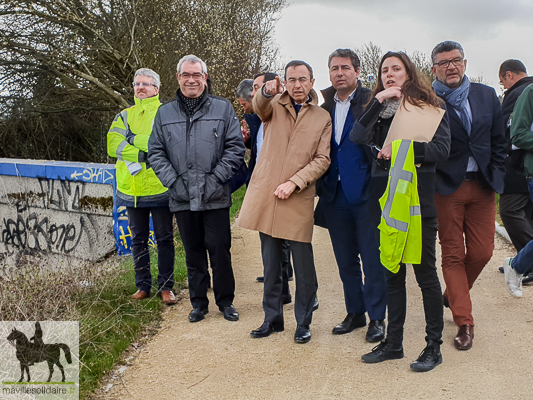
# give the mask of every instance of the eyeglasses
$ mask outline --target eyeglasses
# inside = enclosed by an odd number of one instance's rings
[[[451,63],[455,66],[460,66],[463,62],[464,61],[463,58],[458,57],[451,60],[443,60],[439,62],[434,64],[434,66],[438,66],[440,68],[444,68],[442,69],[448,68],[449,64]]]
[[[187,73],[180,73],[179,75],[180,79],[187,80],[188,80],[192,77],[194,80],[198,80],[203,79],[205,75],[202,73],[195,73],[191,74]]]
[[[306,77],[302,77],[298,78],[290,78],[286,81],[291,84],[295,84],[296,82],[297,81],[302,84],[304,84],[310,80]]]
[[[133,82],[133,87],[141,87],[146,88],[150,86],[158,87],[155,84],[143,82]]]

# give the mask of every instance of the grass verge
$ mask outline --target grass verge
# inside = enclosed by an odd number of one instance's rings
[[[33,257],[29,257],[17,267],[17,271],[8,277],[0,277],[0,319],[7,321],[35,321],[52,320],[63,321],[70,320],[79,321],[80,331],[80,399],[87,399],[100,385],[103,377],[120,359],[122,353],[131,345],[141,339],[143,334],[155,333],[161,319],[163,307],[159,297],[155,295],[141,302],[132,300],[129,296],[136,291],[132,257],[112,257],[103,263],[79,266],[69,265],[53,271],[47,269]],[[186,286],[186,278],[185,253],[176,229],[175,252],[175,288],[177,292]],[[233,205],[230,212],[232,222],[241,206],[246,189],[243,187],[233,194]],[[157,255],[151,251],[152,277],[157,277]],[[151,293],[157,293],[157,287]]]

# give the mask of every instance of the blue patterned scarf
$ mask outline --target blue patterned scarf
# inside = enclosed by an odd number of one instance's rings
[[[468,135],[470,135],[472,121],[472,117],[467,107],[468,101],[468,97],[471,84],[467,76],[464,75],[462,84],[457,88],[450,88],[440,81],[436,79],[433,82],[432,86],[438,96],[442,98],[452,106],[457,111],[464,126],[467,131]]]

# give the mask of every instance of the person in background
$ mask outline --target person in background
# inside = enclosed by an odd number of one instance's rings
[[[512,146],[510,137],[511,117],[516,101],[526,87],[533,82],[533,77],[529,77],[523,62],[510,58],[501,64],[498,75],[501,84],[505,90],[502,105],[503,120],[507,142],[506,170],[504,192],[500,195],[499,204],[500,216],[504,226],[517,252],[526,246],[533,238],[533,203],[530,198],[526,180],[523,174],[523,161],[524,151]],[[533,273],[523,279],[523,283],[533,282]],[[504,267],[500,267],[500,271],[504,273]]]
[[[109,155],[116,158],[117,190],[115,200],[116,206],[126,206],[129,226],[132,234],[132,250],[135,272],[135,282],[138,289],[132,298],[138,300],[146,299],[151,293],[152,282],[148,241],[150,232],[149,219],[151,214],[157,246],[158,262],[158,287],[164,304],[171,305],[177,302],[172,290],[174,285],[174,245],[172,217],[169,207],[168,192],[147,162],[148,142],[152,132],[152,123],[161,104],[159,99],[160,77],[156,72],[146,68],[142,68],[136,71],[133,84],[135,96],[135,105],[123,111],[116,116],[107,135],[107,150]]]

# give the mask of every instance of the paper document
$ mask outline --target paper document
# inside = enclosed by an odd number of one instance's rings
[[[404,106],[403,102],[398,109],[391,124],[388,134],[383,145],[383,148],[397,139],[405,139],[420,142],[427,142],[431,141],[444,115],[445,110],[427,105],[421,108],[416,107],[406,102]]]

